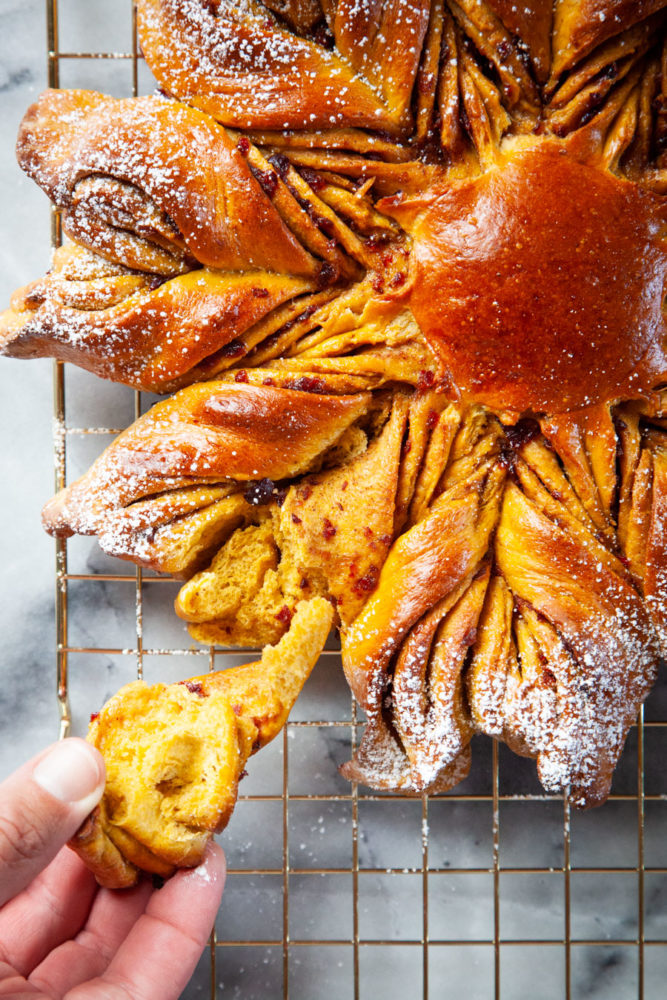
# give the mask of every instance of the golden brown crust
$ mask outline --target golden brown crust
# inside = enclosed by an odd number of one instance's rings
[[[397,202],[393,213],[414,233],[411,310],[434,350],[440,353],[464,399],[516,417],[527,411],[557,413],[633,395],[641,385],[645,392],[662,381],[667,370],[663,344],[666,332],[661,308],[667,260],[655,223],[665,212],[664,201],[639,185],[604,174],[594,163],[579,161],[562,142],[544,140],[519,143],[480,177],[447,183],[418,199]],[[576,309],[571,308],[576,288]]]
[[[116,845],[105,833],[101,806],[97,807],[86,819],[69,845],[92,870],[99,885],[108,888],[124,888],[134,886],[140,876],[137,867],[126,859]]]
[[[373,755],[370,745],[374,733],[381,735],[386,725],[380,721],[384,712],[402,738],[398,744],[409,763],[403,783],[417,790],[429,787],[440,773],[452,767],[473,734],[466,709],[457,693],[467,650],[472,642],[488,576],[484,563],[499,514],[505,471],[499,462],[500,426],[493,420],[487,422],[481,412],[473,411],[459,432],[440,493],[419,522],[396,541],[383,567],[377,588],[353,624],[342,632],[343,667],[353,692],[372,723],[361,749],[362,758]],[[390,664],[397,651],[390,710],[383,703],[392,677]],[[432,645],[437,626],[441,629],[438,640]],[[449,673],[451,681],[442,680]]]
[[[548,78],[551,59],[551,34],[554,5],[551,0],[532,0],[520,4],[510,0],[487,0],[488,4],[493,10],[514,38],[522,44],[528,52],[538,80],[543,83]]]
[[[89,92],[47,90],[25,115],[16,147],[20,165],[45,191],[63,213],[63,228],[78,242],[100,254],[132,268],[169,275],[191,268],[195,262],[217,269],[261,268],[303,276],[316,276],[320,265],[306,252],[284,224],[229,135],[211,119],[192,108],[156,97],[118,100]],[[99,179],[105,180],[106,190],[99,192]]]
[[[556,677],[557,691],[564,701],[558,707],[558,728],[554,733],[548,725],[538,762],[542,783],[557,789],[569,783],[574,802],[592,804],[607,798],[614,766],[628,730],[653,682],[659,650],[646,610],[638,592],[617,574],[600,563],[595,553],[536,508],[516,487],[510,484],[506,489],[496,548],[497,565],[520,607],[524,604],[553,627],[568,658],[568,669],[572,677],[563,676],[554,655],[548,657],[549,668]]]
[[[468,477],[459,477],[455,462],[450,472],[450,479],[423,519],[399,538],[392,548],[381,572],[377,589],[351,627],[343,632],[343,662],[346,676],[356,698],[367,711],[378,705],[384,685],[382,681],[384,670],[403,637],[425,612],[476,572],[487,551],[490,536],[496,524],[505,472],[497,462],[500,426],[492,419],[483,441],[477,443]],[[470,423],[484,426],[485,418],[478,412],[471,415]],[[463,448],[465,434],[466,428],[459,433]]]
[[[396,132],[408,106],[429,10],[424,0],[386,0],[352,16],[344,2],[331,23],[339,54],[307,39],[291,33],[265,12],[240,10],[236,4],[222,0],[213,4],[198,0],[186,5],[176,0],[143,0],[138,6],[138,26],[143,51],[162,88],[232,127],[272,129],[351,126]],[[392,69],[387,73],[384,44],[373,41],[381,24],[393,44]],[[356,71],[363,63],[364,77]]]
[[[108,262],[73,244],[56,250],[52,268],[47,277],[15,292],[10,309],[0,315],[0,354],[22,358],[51,357],[73,363],[97,375],[147,391],[165,393],[204,376],[214,354],[221,352],[232,359],[245,352],[243,336],[282,305],[316,289],[315,281],[262,271],[227,272],[199,269],[163,281],[118,267],[112,271]],[[310,295],[300,308],[304,311],[310,304]]]
[[[104,532],[109,514],[146,497],[202,483],[271,479],[279,480],[306,470],[366,408],[368,396],[324,396],[265,386],[213,382],[187,387],[165,402],[158,403],[110,445],[85,476],[56,496],[43,511],[45,528],[55,534]]]
[[[416,781],[404,748],[382,715],[369,722],[364,731],[361,742],[352,760],[344,764],[340,769],[344,777],[382,791],[399,791],[405,794],[437,794],[450,790],[467,777],[471,762],[470,746],[466,746],[460,754],[429,781]]]
[[[564,71],[570,68],[595,47],[639,22],[664,9],[666,0],[561,0],[555,5],[554,26],[552,77],[557,78]]]

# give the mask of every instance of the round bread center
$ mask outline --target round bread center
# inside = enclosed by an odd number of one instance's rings
[[[462,396],[501,411],[563,412],[623,395],[634,396],[651,385],[651,374],[664,372],[662,303],[666,260],[661,206],[655,195],[570,156],[563,144],[547,140],[537,146],[514,151],[500,165],[473,180],[443,184],[434,190],[412,228],[415,240],[412,312],[432,346],[444,360]]]

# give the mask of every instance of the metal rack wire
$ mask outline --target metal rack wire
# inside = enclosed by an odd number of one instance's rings
[[[338,718],[290,720],[274,753],[275,786],[241,794],[239,808],[255,806],[261,821],[252,824],[251,860],[272,856],[264,865],[244,864],[244,851],[231,852],[227,899],[250,882],[250,898],[272,911],[272,933],[232,939],[223,915],[197,979],[197,996],[210,989],[210,997],[228,996],[313,1000],[317,997],[440,997],[461,979],[469,999],[576,998],[581,995],[651,1000],[664,995],[663,983],[667,969],[667,919],[660,925],[661,902],[667,899],[667,851],[662,866],[646,864],[647,808],[657,810],[648,833],[660,827],[660,803],[667,803],[667,790],[658,781],[645,793],[645,759],[658,762],[667,724],[659,691],[640,713],[610,803],[592,824],[571,816],[567,802],[541,794],[527,768],[504,759],[504,749],[486,742],[479,771],[452,794],[431,798],[376,795],[335,780],[333,765],[317,793],[302,783],[300,772],[305,757],[297,741],[315,733],[332,759],[353,749],[361,723],[352,700]],[[61,737],[72,728],[70,665],[73,656],[133,658],[140,679],[148,657],[195,657],[190,673],[201,672],[203,658],[211,669],[220,669],[230,652],[221,649],[157,648],[144,642],[144,612],[147,592],[170,581],[143,573],[70,572],[66,541],[56,545],[57,686]],[[132,647],[95,647],[71,643],[68,621],[72,586],[100,584],[134,589],[134,638]],[[134,7],[126,52],[60,50],[59,0],[46,0],[49,86],[60,86],[62,65],[73,60],[126,60],[132,94],[138,94],[141,62]],[[54,364],[54,413],[56,433],[56,489],[64,487],[73,440],[117,433],[117,429],[68,425],[65,366]],[[310,834],[302,819],[313,805],[335,818],[335,837],[320,834],[321,845],[309,853],[294,840]],[[576,825],[607,829],[600,841],[600,864],[577,863]],[[529,810],[528,829],[549,842],[540,862],[526,863],[536,856],[507,809]],[[586,883],[597,888],[600,912],[581,921],[580,905]],[[266,965],[266,979],[243,976],[243,953]],[[609,921],[622,935],[605,931],[605,914],[620,912],[619,886],[624,887],[625,917]],[[485,813],[486,834],[469,821],[474,808]],[[604,845],[620,839],[612,864],[604,864]],[[647,930],[647,887],[649,879],[653,929]],[[59,218],[53,214],[53,245],[61,241]],[[135,417],[145,408],[140,392],[134,394]],[[309,831],[327,829],[320,815]],[[324,658],[333,668],[337,653],[330,649]],[[459,847],[468,842],[470,855],[460,858]],[[443,849],[441,830],[453,830]],[[617,810],[623,808],[627,822],[619,824]],[[317,877],[322,892],[310,891]],[[304,910],[303,891],[312,901]],[[595,992],[595,975],[604,992]],[[329,892],[326,882],[343,888]],[[411,841],[403,829],[412,826]],[[628,810],[635,814],[630,828]]]

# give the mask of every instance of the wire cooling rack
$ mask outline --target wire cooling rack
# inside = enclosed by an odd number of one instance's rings
[[[667,965],[667,687],[660,683],[632,728],[607,806],[587,814],[572,814],[566,801],[542,794],[531,762],[521,761],[490,741],[475,741],[472,775],[451,795],[417,798],[373,794],[341,780],[336,766],[350,756],[362,724],[342,678],[338,653],[327,649],[281,737],[260,754],[242,788],[236,813],[223,839],[230,870],[223,905],[209,946],[184,997],[291,998],[295,1000],[464,996],[469,1000],[568,1000],[586,997],[651,1000],[666,996]],[[169,612],[175,582],[103,557],[86,539],[56,544],[57,681],[61,736],[84,730],[88,713],[130,677],[169,681],[254,657],[226,650],[195,648]],[[138,48],[135,7],[126,0],[47,0],[48,79],[51,86],[88,86],[122,96],[150,91],[153,85]],[[53,375],[57,490],[81,472],[119,430],[152,403],[145,394],[110,388],[56,362]],[[88,40],[100,14],[99,25],[107,32],[112,14],[114,42],[125,21],[128,40],[122,51],[106,51],[104,36],[97,48],[80,52],[81,22]],[[59,219],[53,215],[53,246],[60,242]]]

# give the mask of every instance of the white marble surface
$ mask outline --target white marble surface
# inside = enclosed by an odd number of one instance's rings
[[[276,1000],[283,996],[283,936],[285,916],[293,944],[289,951],[290,996],[295,1000],[353,998],[354,951],[351,945],[311,946],[313,939],[349,942],[354,932],[353,808],[336,768],[348,754],[349,728],[327,725],[316,728],[291,727],[286,739],[289,800],[287,845],[283,843],[284,746],[280,738],[253,763],[237,812],[222,839],[233,870],[217,925],[220,942],[215,973],[219,997]],[[420,941],[423,932],[425,884],[428,903],[429,957],[430,996],[490,1000],[494,995],[494,946],[494,935],[493,813],[490,801],[431,801],[428,816],[430,876],[422,878],[422,803],[360,799],[358,821],[358,930],[361,941]],[[53,486],[51,363],[0,360],[0,510],[1,594],[0,777],[57,735],[53,609],[53,543],[40,530],[39,513]],[[564,948],[547,942],[563,937],[565,921],[563,803],[518,800],[500,803],[500,866],[500,929],[502,940],[543,944],[507,944],[501,947],[500,983],[503,1000],[562,1000],[565,996]],[[13,138],[22,113],[46,82],[44,3],[40,0],[0,0],[0,196],[2,207],[0,302],[17,286],[43,273],[49,258],[49,214],[46,199],[20,172],[13,158]],[[638,934],[638,882],[635,873],[578,872],[571,875],[571,935],[582,940],[629,941]],[[127,649],[135,646],[135,585],[99,582],[69,586],[69,644],[102,649]],[[580,868],[633,868],[638,858],[637,803],[629,799],[572,819],[571,864]],[[605,946],[572,945],[572,997],[627,1000],[638,996],[638,948],[611,943]],[[128,50],[130,0],[60,0],[61,50]],[[393,1000],[423,996],[423,949],[418,943],[392,947],[368,944],[359,946],[360,997]],[[99,652],[70,656],[71,695],[76,731],[109,694],[135,675],[136,656]],[[69,426],[122,426],[132,418],[133,394],[73,370],[67,374],[67,413]],[[350,717],[350,698],[332,659],[322,661],[292,718],[342,723]],[[192,649],[192,643],[171,611],[172,585],[148,583],[144,589],[144,643],[147,648]],[[92,86],[120,96],[130,94],[130,63],[125,60],[68,60],[62,62],[62,86]],[[667,939],[667,875],[651,871],[645,875],[645,932],[647,939]],[[645,864],[667,868],[667,799],[646,802]],[[667,795],[666,732],[653,728],[646,733],[646,791],[655,797]],[[515,761],[501,748],[500,792],[520,796],[539,792],[532,763]],[[177,679],[204,667],[205,658],[146,655],[145,674],[148,681]],[[74,539],[69,546],[71,572],[96,573],[120,568],[89,539]],[[644,998],[656,1000],[665,996],[667,948],[646,946]],[[490,744],[478,740],[473,771],[461,791],[480,796],[491,795]],[[99,437],[73,437],[68,452],[68,475],[78,475],[107,442]],[[617,772],[615,791],[632,797],[636,792],[636,740],[634,734]],[[184,997],[209,997],[210,957],[206,954]],[[667,688],[662,684],[646,706],[649,719],[667,718]],[[285,853],[292,868],[288,914],[282,908]],[[142,90],[151,88],[147,73],[141,72]],[[264,942],[251,948],[234,943],[244,940]],[[311,793],[332,798],[308,802]]]
[[[26,367],[0,358],[0,426],[2,430],[1,498],[2,608],[1,613],[3,682],[0,688],[0,714],[4,730],[0,754],[0,775],[5,773],[57,734],[53,692],[54,637],[53,632],[53,545],[39,528],[39,509],[53,487],[51,363],[45,360]],[[28,281],[48,265],[50,251],[48,199],[20,171],[14,159],[14,137],[24,109],[45,85],[46,75],[44,4],[34,0],[0,0],[0,201],[2,206],[3,236],[0,246],[0,299],[4,304],[15,287]]]

